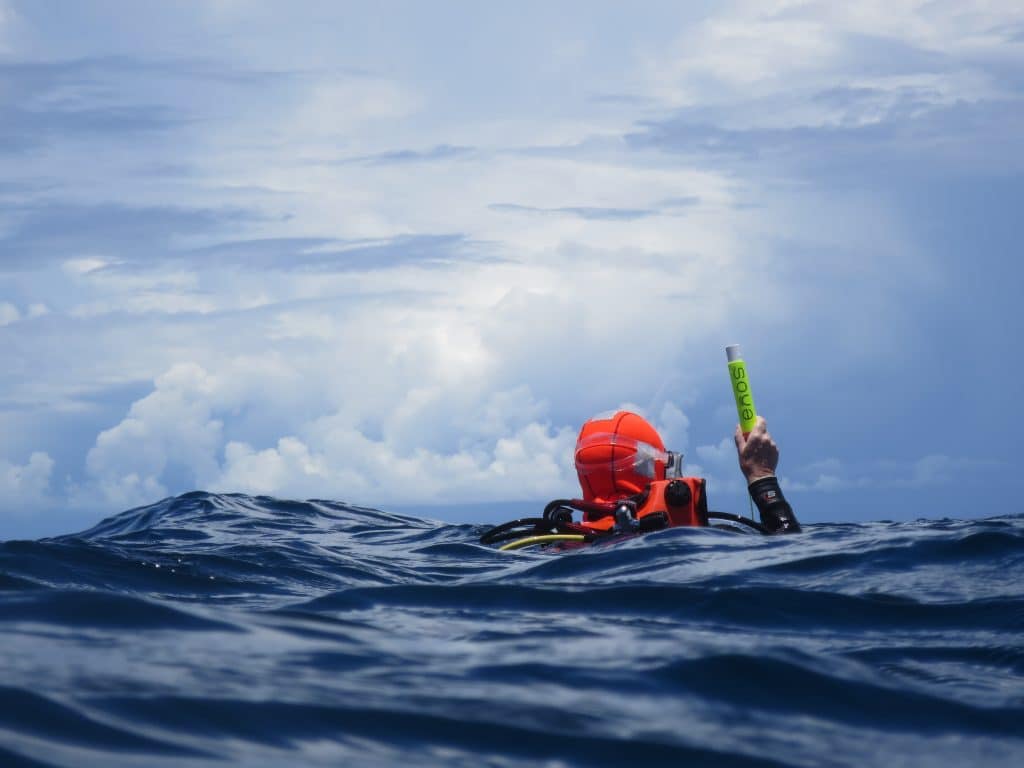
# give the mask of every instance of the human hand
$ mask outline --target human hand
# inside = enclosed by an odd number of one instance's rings
[[[734,436],[737,449],[740,468],[747,480],[748,485],[756,480],[766,477],[774,476],[779,458],[779,449],[767,430],[766,421],[763,417],[758,416],[755,425],[746,438],[738,424]]]

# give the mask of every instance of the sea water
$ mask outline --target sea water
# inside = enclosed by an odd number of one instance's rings
[[[800,536],[766,537],[711,530],[673,529],[565,553],[531,550],[502,553],[476,543],[484,526],[446,524],[329,502],[193,493],[120,514],[80,534],[0,545],[0,766],[289,766],[294,765],[597,766],[1024,766],[1024,516],[889,523],[808,525]]]

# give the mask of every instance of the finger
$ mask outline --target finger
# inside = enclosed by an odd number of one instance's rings
[[[737,424],[734,434],[734,439],[738,452],[742,452],[746,442],[746,439],[743,434],[741,426]]]
[[[756,419],[755,425],[751,431],[752,435],[754,433],[763,434],[767,432],[766,419],[762,416],[758,415]]]

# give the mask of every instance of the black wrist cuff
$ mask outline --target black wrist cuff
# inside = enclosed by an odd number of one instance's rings
[[[748,490],[759,512],[762,524],[773,532],[795,532],[800,531],[800,526],[794,515],[791,507],[784,497],[776,477],[770,476],[755,481],[749,484]]]

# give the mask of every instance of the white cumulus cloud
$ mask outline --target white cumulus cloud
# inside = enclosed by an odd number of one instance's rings
[[[494,391],[470,381],[439,388],[436,382],[448,373],[443,369],[434,372],[434,385],[406,391],[401,399],[373,401],[373,382],[361,393],[359,381],[339,383],[293,378],[289,387],[259,360],[228,360],[212,372],[196,364],[179,364],[157,378],[152,392],[134,403],[120,423],[100,434],[88,456],[88,482],[76,490],[79,502],[128,507],[168,493],[167,474],[185,471],[198,488],[289,496],[339,498],[366,504],[467,502],[554,497],[578,492],[572,457],[578,424],[552,424],[546,403],[536,400],[527,386]],[[304,397],[322,404],[303,422],[288,424],[296,431],[258,443],[228,437],[225,423],[245,412],[265,415],[272,424],[295,386]],[[669,439],[685,442],[689,418],[670,400],[662,405],[658,419]],[[356,402],[332,405],[322,391],[336,386],[351,393]],[[271,425],[254,433],[273,434]]]
[[[32,511],[46,503],[50,490],[50,484],[54,461],[46,452],[33,452],[25,464],[13,463],[5,459],[0,459],[0,510],[12,513],[28,510]]]
[[[200,487],[218,475],[217,455],[221,446],[222,423],[212,416],[217,383],[198,365],[181,363],[157,378],[153,392],[132,405],[126,417],[114,427],[100,433],[86,460],[87,471],[95,489],[105,501],[123,507],[141,504],[167,494],[162,478],[172,462],[189,469]]]

